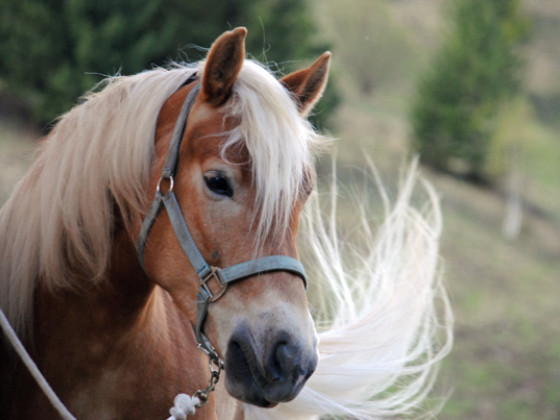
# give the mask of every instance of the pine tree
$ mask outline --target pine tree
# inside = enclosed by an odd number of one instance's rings
[[[260,51],[266,51],[264,57],[280,63],[311,58],[326,46],[314,44],[312,37],[315,28],[309,18],[307,1],[295,0],[208,0],[202,1],[156,0],[1,0],[0,5],[0,77],[3,88],[30,98],[36,120],[44,124],[70,108],[81,94],[90,89],[105,76],[117,74],[132,74],[156,65],[164,65],[174,60],[194,61],[202,58],[206,51],[193,46],[207,47],[224,31],[240,25],[248,26],[247,50],[260,58]],[[290,65],[283,65],[284,72],[291,70]]]
[[[412,109],[412,118],[416,148],[420,153],[423,161],[439,170],[457,172],[455,163],[459,162],[465,176],[478,180],[485,179],[484,166],[493,132],[493,121],[503,103],[520,91],[522,63],[518,49],[526,31],[526,23],[521,14],[518,0],[457,0],[453,15],[453,29],[435,59],[433,68],[419,84],[418,97]]]

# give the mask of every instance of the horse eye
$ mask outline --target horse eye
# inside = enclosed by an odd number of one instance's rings
[[[226,175],[220,172],[216,171],[210,171],[204,175],[204,180],[207,187],[210,191],[218,195],[229,197],[233,197],[233,189],[231,185],[229,180]]]

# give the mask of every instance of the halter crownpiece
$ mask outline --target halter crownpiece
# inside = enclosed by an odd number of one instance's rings
[[[203,332],[203,328],[209,304],[215,301],[224,294],[229,284],[238,280],[271,272],[282,271],[299,276],[307,288],[307,282],[304,267],[297,259],[283,255],[275,255],[258,258],[223,268],[214,267],[208,264],[198,248],[188,228],[179,204],[173,190],[174,184],[174,177],[178,162],[180,145],[184,134],[190,112],[196,100],[201,84],[197,84],[190,91],[180,111],[174,130],[167,156],[152,204],[145,217],[140,230],[136,246],[141,264],[145,269],[144,252],[149,233],[161,209],[165,207],[172,226],[183,251],[191,263],[199,278],[199,283],[197,317],[197,323],[194,329],[199,348],[205,352],[217,366],[223,367],[223,362],[206,336]],[[169,188],[163,193],[160,187],[163,180],[169,180]],[[215,292],[209,284],[216,281],[219,288]],[[189,84],[197,80],[195,76],[191,76],[185,84]]]

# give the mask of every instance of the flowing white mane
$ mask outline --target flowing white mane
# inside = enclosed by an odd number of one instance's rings
[[[148,203],[145,188],[153,156],[155,127],[158,114],[165,101],[197,70],[202,74],[204,61],[194,66],[176,66],[171,69],[157,69],[130,76],[109,78],[100,92],[88,94],[84,102],[62,116],[50,135],[43,142],[28,175],[20,182],[0,213],[0,304],[12,324],[21,333],[28,324],[33,294],[38,280],[49,288],[76,287],[79,281],[101,282],[109,262],[115,208],[119,211],[125,224]],[[294,199],[312,159],[311,148],[317,135],[300,115],[288,93],[268,71],[256,63],[246,60],[234,88],[234,98],[226,109],[230,114],[242,117],[240,126],[232,132],[226,148],[244,140],[249,151],[254,172],[258,203],[262,212],[257,230],[262,234],[274,226],[286,227]]]
[[[341,238],[337,221],[337,202],[339,195],[334,177],[332,191],[322,195],[314,191],[306,207],[300,231],[302,259],[312,277],[320,280],[311,284],[310,301],[320,328],[318,368],[296,399],[272,409],[244,405],[245,418],[257,420],[340,418],[367,420],[420,418],[434,419],[444,400],[425,401],[433,387],[440,362],[451,350],[453,317],[440,272],[439,243],[442,225],[439,201],[430,184],[423,182],[423,188],[418,188],[417,162],[412,164],[402,181],[397,197],[392,201],[372,165],[373,182],[367,183],[362,194],[352,196],[344,205],[355,209],[355,228],[358,235],[349,242]],[[379,224],[372,216],[380,213],[371,209],[371,194],[383,205],[384,213]]]

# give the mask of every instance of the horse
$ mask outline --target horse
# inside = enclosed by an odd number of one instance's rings
[[[37,366],[66,409],[78,419],[166,419],[175,396],[185,391],[195,406],[187,418],[212,419],[312,418],[324,414],[372,418],[406,412],[419,406],[432,385],[438,362],[450,351],[450,313],[438,273],[439,214],[435,194],[429,193],[433,211],[430,221],[409,206],[415,171],[410,172],[402,199],[387,214],[390,224],[383,229],[377,246],[369,246],[369,257],[354,259],[352,264],[365,264],[379,281],[363,281],[358,271],[341,269],[341,252],[334,228],[322,224],[314,161],[324,142],[306,119],[326,89],[331,55],[328,51],[308,67],[277,79],[267,68],[245,57],[246,28],[237,28],[218,37],[202,62],[153,69],[135,75],[110,77],[61,118],[41,144],[34,162],[0,212],[0,306]],[[41,390],[6,340],[0,340],[0,411],[2,418],[57,419],[61,415]],[[312,306],[325,307],[331,318],[318,333],[306,290],[319,295]],[[311,283],[299,256],[300,248],[315,265],[311,271],[324,285]],[[443,318],[435,313],[438,299],[446,310]],[[397,267],[396,257],[414,261]],[[444,343],[434,344],[441,331],[445,331]]]

